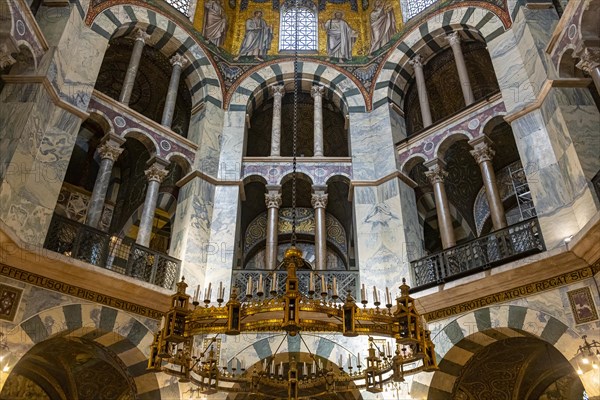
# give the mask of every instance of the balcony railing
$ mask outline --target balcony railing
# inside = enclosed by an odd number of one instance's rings
[[[481,237],[465,244],[456,246],[418,260],[411,262],[413,276],[414,290],[416,291],[449,281],[489,268],[544,251],[545,247],[538,220],[533,218]]]
[[[285,293],[285,282],[287,275],[287,271],[283,270],[271,271],[273,270],[234,270],[232,277],[232,287],[237,287],[239,295],[238,298],[241,301],[245,298],[248,281],[251,277],[254,283],[253,288],[253,296],[257,296],[257,283],[260,275],[262,274],[265,293],[265,297],[269,297],[269,292],[271,287],[274,271],[277,278],[278,293]],[[329,290],[325,300],[330,302],[332,293],[333,281],[333,277],[336,277],[338,295],[342,298],[345,298],[349,290],[356,300],[358,297],[358,280],[359,276],[358,271],[319,271],[319,273],[325,276],[326,284]],[[299,282],[299,291],[307,297],[309,293],[309,280],[311,271],[307,270],[297,270],[297,275]],[[314,281],[315,283],[316,297],[321,297],[321,279],[315,275]]]
[[[113,271],[132,277],[139,280],[169,289],[173,289],[175,284],[179,277],[180,265],[180,260],[142,246],[127,238],[119,238],[56,214],[55,213],[51,222],[44,246],[46,249]]]

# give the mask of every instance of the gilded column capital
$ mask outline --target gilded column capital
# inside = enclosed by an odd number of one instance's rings
[[[314,209],[315,208],[326,208],[328,199],[328,194],[324,193],[313,193],[311,197],[311,203]]]
[[[285,93],[285,86],[283,85],[273,85],[269,87],[270,92],[275,98],[275,96],[279,96],[281,98]]]
[[[155,181],[161,183],[164,179],[167,176],[168,172],[162,164],[158,163],[154,163],[147,169],[144,172],[148,181]]]
[[[409,64],[413,66],[416,69],[422,69],[423,65],[422,60],[423,62],[423,58],[420,54],[416,54],[409,62]]]
[[[175,66],[184,67],[188,62],[188,61],[185,56],[184,56],[180,54],[175,54],[170,60],[171,65]]]
[[[112,161],[116,161],[124,149],[117,145],[113,144],[109,142],[106,142],[97,148],[98,153],[101,159],[108,159]]]
[[[461,39],[459,34],[457,33],[459,32],[452,32],[446,36],[446,38],[451,47],[457,46],[460,46]]]
[[[445,177],[447,177],[448,173],[445,169],[445,163],[439,159],[435,159],[425,163],[424,164],[429,170],[425,172],[426,177],[428,178],[431,184],[442,183],[444,182]]]
[[[592,70],[597,69],[600,65],[600,48],[596,47],[582,47],[577,50],[576,55],[580,60],[576,65],[578,68],[590,74]]]
[[[267,208],[277,208],[277,209],[281,206],[282,202],[282,197],[281,193],[274,192],[270,192],[265,194],[265,203]]]
[[[311,89],[311,96],[314,98],[318,97],[322,97],[324,92],[324,87],[320,85],[313,85]]]
[[[135,40],[144,43],[151,37],[151,35],[141,29],[136,29],[134,32],[133,36]]]

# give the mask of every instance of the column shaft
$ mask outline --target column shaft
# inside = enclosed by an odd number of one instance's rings
[[[132,91],[137,74],[143,49],[145,42],[150,36],[145,32],[141,30],[136,30],[135,35],[135,41],[123,84],[119,100],[122,103],[128,105],[131,97]]]
[[[460,43],[460,37],[456,31],[446,37],[449,42],[453,52],[457,68],[462,91],[466,107],[475,101],[471,85],[462,50]]]
[[[322,96],[325,89],[321,86],[312,86],[312,96],[314,99],[314,157],[321,157],[324,155],[323,148],[323,125],[322,102]]]
[[[453,247],[456,243],[452,221],[450,210],[443,182],[444,178],[447,176],[447,172],[443,169],[444,165],[442,161],[436,159],[424,164],[430,169],[426,173],[433,187],[438,223],[443,249]]]
[[[492,142],[487,136],[483,136],[468,142],[474,149],[470,153],[476,160],[480,167],[483,182],[492,220],[494,230],[498,230],[507,227],[507,222],[501,196],[498,189],[492,161],[495,152],[491,147]]]
[[[268,189],[268,191],[265,195],[265,200],[267,208],[267,225],[266,240],[265,263],[265,267],[272,270],[276,269],[277,265],[278,237],[278,215],[282,200],[281,199],[280,187],[273,187]]]
[[[425,80],[423,72],[422,57],[418,54],[409,62],[414,68],[418,95],[423,123],[424,129],[432,124],[432,119],[428,97],[427,92]]]
[[[171,75],[161,121],[161,125],[171,128],[175,105],[177,97],[178,89],[182,68],[188,61],[181,55],[177,54],[172,57],[170,61],[173,66],[172,74]]]
[[[94,228],[97,228],[102,215],[106,194],[110,180],[114,163],[124,149],[118,147],[123,143],[123,139],[110,135],[114,137],[105,137],[106,140],[97,150],[101,158],[100,166],[91,197],[86,218],[86,224]]]
[[[149,246],[150,242],[154,217],[158,199],[158,195],[161,182],[166,176],[168,172],[164,167],[164,163],[156,162],[145,171],[146,176],[149,182],[147,189],[141,217],[139,227],[136,243],[145,247]]]
[[[320,190],[313,192],[311,200],[314,209],[315,219],[315,270],[326,270],[326,257],[327,253],[326,246],[326,208],[328,195],[323,190]]]
[[[271,156],[280,156],[281,128],[281,122],[282,114],[281,116],[282,98],[285,93],[285,89],[283,85],[277,85],[271,87],[272,92],[274,101],[273,106],[272,130],[271,141]]]

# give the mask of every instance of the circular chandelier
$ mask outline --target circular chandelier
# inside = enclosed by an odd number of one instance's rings
[[[220,282],[215,305],[212,301],[210,282],[204,297],[204,308],[198,300],[199,287],[191,301],[183,277],[171,299],[170,309],[163,318],[159,331],[155,334],[148,365],[149,370],[165,372],[179,377],[181,382],[191,382],[197,386],[197,393],[210,394],[220,392],[234,393],[250,399],[287,399],[338,398],[337,395],[363,389],[375,393],[382,392],[388,382],[404,382],[404,375],[437,370],[434,348],[430,333],[415,306],[415,301],[409,294],[409,286],[403,281],[394,305],[389,289],[385,287],[385,304],[382,304],[379,290],[373,286],[373,307],[366,307],[369,303],[366,288],[362,285],[360,307],[350,291],[343,296],[339,294],[335,275],[329,286],[324,273],[311,272],[307,289],[301,290],[297,270],[307,264],[296,244],[296,186],[298,111],[298,96],[301,78],[298,72],[297,45],[294,54],[293,131],[292,160],[292,216],[291,245],[284,254],[283,269],[287,272],[284,292],[279,291],[278,275],[273,271],[265,276],[260,275],[256,281],[249,278],[244,296],[240,288],[232,287],[228,300],[225,304],[225,289]],[[274,354],[247,368],[243,362],[229,368],[226,359],[220,365],[215,345],[220,335],[236,335],[262,332],[280,332],[284,337]],[[347,337],[367,336],[369,340],[362,359],[359,354],[353,366],[350,353],[345,370],[342,358],[336,363],[313,353],[303,337],[303,333],[337,333]],[[299,337],[307,352],[287,359],[285,364],[277,353],[287,336]],[[195,336],[212,337],[198,346]],[[296,43],[298,43],[298,20],[296,12]],[[375,337],[388,338],[392,341],[376,340]],[[319,292],[315,281],[320,283]]]

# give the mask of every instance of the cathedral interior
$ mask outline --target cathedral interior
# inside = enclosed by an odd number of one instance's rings
[[[551,400],[600,399],[600,0],[0,0],[0,399],[11,400],[284,400]]]

